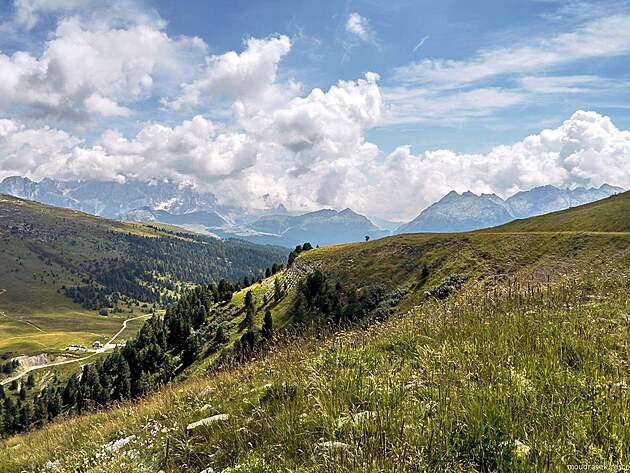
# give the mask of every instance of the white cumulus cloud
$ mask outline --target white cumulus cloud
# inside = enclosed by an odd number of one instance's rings
[[[147,97],[152,93],[155,75],[161,72],[177,74],[182,66],[182,58],[191,53],[205,53],[205,43],[195,38],[185,38],[172,39],[163,31],[164,23],[158,20],[118,27],[111,26],[108,21],[85,22],[77,16],[61,20],[39,57],[23,51],[19,51],[10,56],[0,52],[0,67],[3,79],[0,83],[0,104],[5,110],[12,106],[31,109],[30,115],[57,118],[70,121],[87,122],[99,116],[129,116],[132,112],[128,105]]]
[[[290,50],[292,41],[286,36],[282,35],[263,39],[252,38],[247,40],[245,50],[240,54],[233,51],[208,57],[207,64],[202,78],[190,83],[182,84],[182,94],[172,101],[163,100],[164,104],[176,110],[195,107],[207,96],[215,98],[227,97],[233,99],[259,99],[268,92],[275,82],[279,62]]]
[[[375,184],[365,191],[369,197],[363,210],[368,211],[367,205],[370,201],[377,207],[372,210],[376,215],[410,219],[451,190],[496,193],[503,197],[537,186],[551,184],[561,187],[598,186],[607,183],[630,189],[630,132],[617,129],[609,118],[593,112],[578,111],[556,129],[547,129],[512,145],[498,146],[486,154],[459,154],[449,150],[430,151],[415,156],[407,146],[400,147],[386,157],[383,163],[374,165],[371,170]]]

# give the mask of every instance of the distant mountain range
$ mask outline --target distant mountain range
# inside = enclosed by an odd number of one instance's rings
[[[307,241],[321,246],[362,240],[367,236],[374,239],[396,233],[437,232],[462,232],[495,226],[514,220],[565,209],[599,200],[624,190],[605,184],[598,188],[559,189],[553,186],[545,186],[518,193],[505,200],[493,194],[458,193],[453,191],[423,211],[412,221],[396,228],[391,222],[377,220],[373,221],[348,209],[340,211],[326,209],[304,214],[291,213],[283,206],[259,212],[252,212],[236,206],[221,205],[212,193],[198,191],[192,187],[161,180],[145,182],[130,180],[124,183],[95,181],[60,181],[45,179],[38,183],[24,177],[6,177],[0,184],[0,192],[46,204],[69,208],[108,218],[122,220],[166,223],[224,238],[238,238],[252,242],[292,247]]]
[[[229,213],[230,209],[220,207],[214,195],[210,193],[200,193],[191,187],[160,180],[146,182],[136,181],[129,181],[122,183],[111,181],[59,181],[46,178],[38,183],[24,177],[16,176],[5,178],[0,185],[0,191],[17,197],[55,206],[70,208],[103,217],[115,219],[120,219],[140,209],[162,210],[177,215],[201,210],[206,211],[222,210]]]
[[[367,236],[371,238],[378,238],[390,235],[390,231],[379,228],[366,217],[358,214],[348,208],[341,211],[326,209],[295,216],[287,215],[270,215],[262,217],[240,230],[236,229],[225,235],[234,236],[258,243],[292,246],[308,241],[321,246],[362,240]]]
[[[394,233],[449,232],[462,232],[497,226],[517,219],[526,218],[566,209],[592,202],[623,192],[622,188],[605,184],[598,188],[559,189],[551,185],[534,188],[528,191],[522,191],[505,200],[494,194],[485,194],[477,195],[471,192],[465,192],[461,195],[453,191],[423,211],[412,221],[399,227]]]
[[[339,212],[335,210],[324,210],[298,215],[288,211],[281,205],[274,209],[256,213],[234,206],[220,205],[213,194],[198,192],[194,188],[165,181],[140,182],[131,180],[124,183],[93,181],[60,181],[45,179],[38,183],[24,177],[7,177],[0,184],[0,192],[54,206],[70,208],[103,217],[120,220],[167,223],[225,238],[238,238],[252,242],[290,247],[309,241],[314,245],[327,245],[362,240],[367,236],[377,238],[391,234],[390,230],[384,230],[375,225],[367,218],[348,209]]]

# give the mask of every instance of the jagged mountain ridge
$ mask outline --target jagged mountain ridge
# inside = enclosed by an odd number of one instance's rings
[[[412,221],[399,227],[394,233],[453,232],[463,232],[487,228],[507,223],[513,220],[536,216],[593,202],[623,191],[621,188],[604,184],[598,188],[590,188],[560,189],[551,185],[537,187],[527,191],[522,191],[504,200],[494,194],[475,194],[469,191],[459,194],[453,190],[444,197],[424,210]]]
[[[213,194],[198,192],[190,186],[182,185],[163,180],[154,180],[146,182],[132,180],[122,183],[111,181],[58,181],[47,178],[38,183],[24,177],[15,176],[5,178],[0,185],[0,191],[21,198],[49,205],[70,208],[103,217],[124,220],[126,215],[141,209],[161,210],[176,215],[199,211],[231,210],[220,206]]]
[[[213,193],[196,191],[193,187],[162,180],[154,180],[146,182],[130,180],[124,183],[95,181],[58,181],[47,178],[38,183],[24,177],[6,177],[0,184],[0,192],[46,204],[75,209],[96,215],[120,220],[167,223],[225,238],[238,238],[256,243],[273,244],[291,247],[306,241],[321,245],[335,244],[361,240],[366,236],[378,238],[392,234],[388,229],[384,229],[366,217],[347,209],[340,212],[328,209],[302,214],[291,213],[283,206],[258,212],[250,212],[239,207],[220,205]],[[597,188],[560,189],[551,185],[538,187],[517,193],[505,200],[494,194],[477,195],[469,191],[462,194],[452,191],[419,214],[415,219],[397,228],[393,233],[440,232],[463,232],[496,226],[515,220],[566,209],[599,200],[624,190],[605,184]]]
[[[589,203],[606,198],[617,193],[623,192],[622,188],[604,184],[598,188],[588,188],[580,187],[573,189],[559,189],[553,186],[543,186],[534,188],[528,191],[518,193],[510,197],[505,201],[510,211],[514,217],[518,219],[541,215]]]
[[[341,211],[326,209],[295,216],[287,215],[272,215],[264,216],[249,225],[249,229],[255,233],[245,239],[258,243],[279,244],[293,246],[306,241],[310,241],[323,246],[332,244],[362,240],[366,236],[373,238],[379,238],[390,235],[389,231],[381,229],[364,216],[356,213],[348,208]]]
[[[367,218],[348,209],[340,211],[326,209],[303,214],[288,211],[282,204],[275,208],[253,213],[239,207],[220,205],[212,192],[201,193],[190,186],[180,185],[163,180],[145,182],[130,180],[124,183],[93,181],[58,181],[47,178],[38,183],[24,177],[7,177],[0,184],[0,192],[45,204],[68,208],[118,220],[167,223],[225,238],[238,238],[255,243],[270,244],[293,247],[306,241],[321,245],[327,245],[362,240],[366,236],[377,238],[390,235],[390,231],[379,228]]]

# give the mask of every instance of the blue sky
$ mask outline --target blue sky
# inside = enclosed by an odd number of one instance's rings
[[[383,218],[409,218],[450,189],[495,192],[503,196],[537,185],[596,186],[604,182],[629,187],[630,113],[630,1],[609,0],[587,2],[543,0],[473,1],[252,1],[0,0],[0,177],[19,173],[31,177],[122,179],[169,178],[215,192],[220,199],[253,208],[282,204],[290,208],[348,207]]]

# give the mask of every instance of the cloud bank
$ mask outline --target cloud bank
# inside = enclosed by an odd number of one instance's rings
[[[458,154],[449,150],[428,151],[417,156],[405,145],[383,157],[377,146],[365,140],[363,133],[378,117],[380,102],[375,76],[353,82],[341,82],[326,92],[316,89],[304,98],[297,98],[270,116],[244,116],[247,132],[219,132],[216,125],[199,115],[172,128],[157,124],[147,124],[130,140],[115,131],[105,132],[91,148],[84,146],[82,140],[63,131],[42,127],[30,128],[14,120],[0,120],[0,177],[18,174],[37,179],[52,176],[65,179],[111,179],[169,177],[193,184],[216,193],[220,199],[248,207],[261,207],[281,202],[293,209],[311,210],[322,206],[347,207],[382,218],[408,219],[449,191],[495,192],[504,197],[535,186],[550,184],[558,186],[600,186],[604,182],[630,189],[630,132],[617,129],[609,118],[594,112],[579,111],[557,128],[544,130],[512,145],[496,147],[486,154]]]
[[[62,14],[39,54],[23,51],[0,55],[0,178],[21,174],[37,180],[44,178],[110,180],[172,178],[215,193],[220,200],[255,209],[283,204],[289,209],[306,211],[324,207],[346,208],[384,219],[409,219],[450,190],[499,193],[502,197],[539,185],[598,186],[606,182],[630,189],[630,132],[617,129],[607,116],[580,110],[563,123],[510,145],[499,146],[484,154],[464,154],[445,149],[416,153],[403,143],[390,153],[366,138],[373,127],[389,123],[457,121],[521,104],[527,93],[547,94],[554,93],[574,94],[601,81],[596,75],[536,76],[532,64],[553,69],[566,61],[595,56],[612,57],[630,49],[629,17],[621,15],[590,21],[573,32],[507,49],[485,50],[467,61],[425,60],[395,70],[396,83],[381,87],[379,74],[368,72],[354,80],[340,80],[328,88],[309,88],[278,71],[295,46],[294,38],[283,35],[246,39],[240,50],[208,55],[209,47],[200,38],[168,36],[163,19],[146,11],[128,20],[115,13],[126,10],[121,7],[85,16],[85,1],[23,0],[16,2],[15,28],[35,28],[41,15],[60,10]],[[345,33],[354,43],[376,43],[376,35],[366,18],[352,12],[345,21]],[[491,85],[478,85],[489,77],[517,74],[518,90]],[[148,102],[157,116],[150,121],[137,118]],[[127,124],[123,132],[117,123]]]

